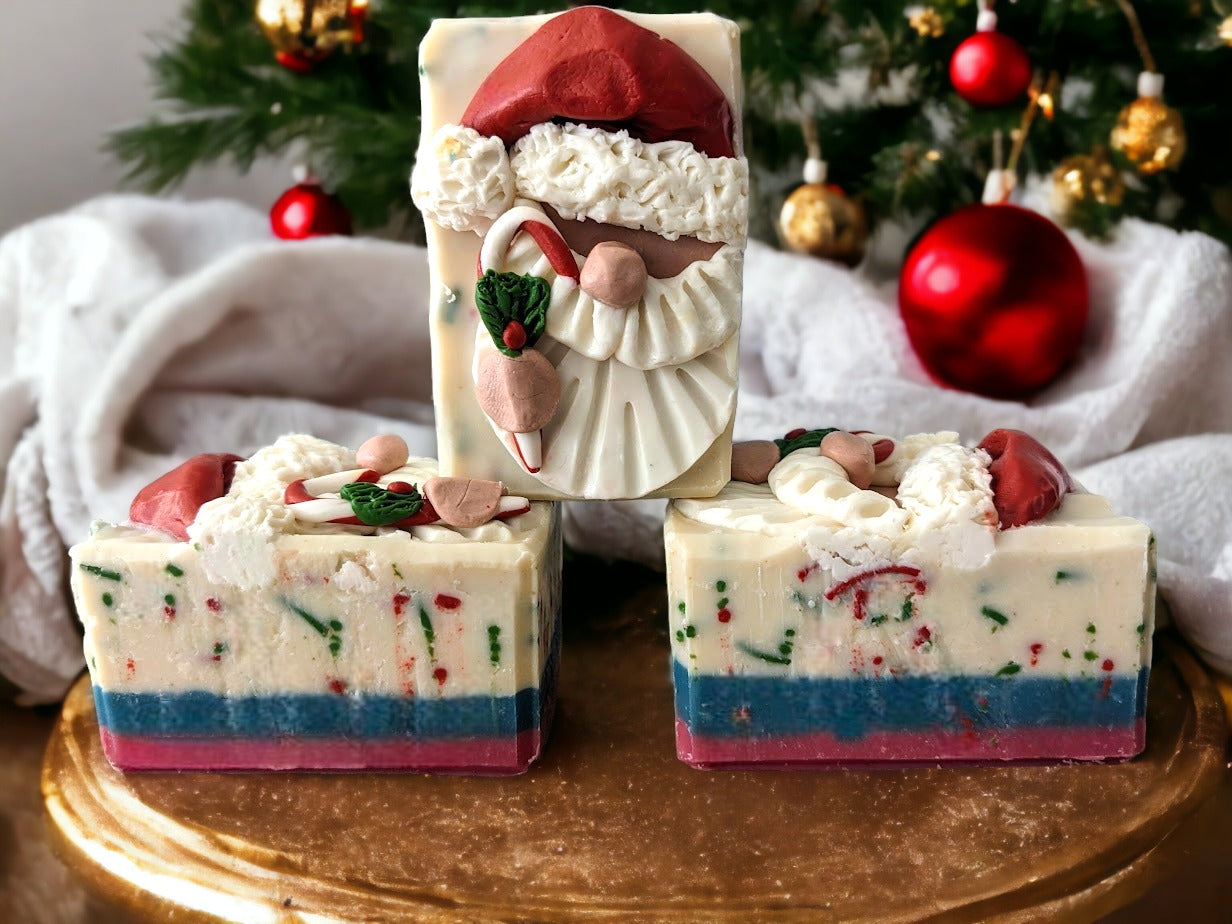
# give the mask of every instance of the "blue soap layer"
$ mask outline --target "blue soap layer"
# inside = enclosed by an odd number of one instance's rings
[[[676,713],[694,734],[721,737],[754,737],[825,732],[842,739],[857,739],[873,732],[907,732],[938,727],[951,730],[1083,726],[1110,727],[1131,724],[1145,715],[1147,667],[1134,676],[1110,674],[1086,678],[1014,676],[899,676],[835,678],[802,678],[714,675],[690,676],[686,667],[673,661]]]

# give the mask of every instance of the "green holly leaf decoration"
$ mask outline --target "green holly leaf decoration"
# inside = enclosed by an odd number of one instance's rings
[[[525,349],[532,347],[542,334],[546,325],[546,316],[551,294],[550,284],[541,277],[489,270],[476,282],[476,303],[480,316],[496,347],[507,356],[516,357]],[[510,328],[511,321],[520,326],[520,330]]]
[[[818,448],[826,435],[835,432],[837,428],[821,428],[799,432],[793,431],[794,435],[774,440],[780,451],[780,458],[784,458],[791,453],[800,449],[809,448]]]
[[[409,493],[392,492],[376,484],[365,482],[357,482],[343,486],[340,493],[343,500],[349,503],[355,515],[363,524],[376,527],[388,526],[417,514],[423,505],[422,495],[413,487]]]

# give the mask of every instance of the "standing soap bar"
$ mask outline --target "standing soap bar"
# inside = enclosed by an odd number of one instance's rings
[[[728,480],[737,380],[742,264],[747,221],[747,164],[741,155],[739,34],[735,24],[711,15],[636,15],[587,6],[555,15],[501,19],[437,20],[420,46],[423,126],[411,192],[426,221],[433,294],[430,317],[440,465],[445,474],[500,480],[522,496],[547,499],[711,496]]]
[[[801,429],[773,442],[735,445],[733,469],[747,481],[734,481],[713,499],[673,501],[665,526],[679,758],[696,766],[790,766],[905,761],[1103,760],[1129,758],[1142,750],[1155,595],[1153,542],[1147,525],[1114,514],[1104,498],[1079,492],[1055,458],[1026,434],[996,430],[976,448],[963,447],[952,433],[892,437]]]
[[[245,459],[218,454],[195,457],[144,489],[133,503],[128,524],[99,524],[92,536],[71,549],[73,584],[105,753],[114,765],[124,770],[405,770],[503,774],[521,773],[538,757],[550,725],[558,667],[561,548],[558,505],[512,496],[498,483],[437,477],[433,461],[408,457],[405,442],[390,434],[370,440],[356,452],[309,436],[291,435]]]

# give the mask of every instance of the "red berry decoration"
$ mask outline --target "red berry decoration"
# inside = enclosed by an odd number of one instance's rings
[[[920,237],[906,259],[899,281],[899,308],[912,346],[931,375],[944,384],[990,397],[1022,400],[1052,381],[1078,352],[1087,322],[1089,301],[1085,268],[1070,241],[1056,225],[1036,213],[1008,204],[968,206],[936,222]]]
[[[950,61],[950,79],[957,93],[972,106],[987,107],[1005,106],[1016,101],[1025,93],[1031,82],[1032,68],[1027,53],[1020,43],[1011,37],[992,29],[980,30],[962,42],[955,51]]]
[[[337,197],[326,192],[319,183],[310,179],[298,183],[281,195],[271,208],[270,213],[271,228],[277,237],[288,240],[297,240],[326,235],[352,235],[352,225],[350,213]]]
[[[521,350],[525,345],[527,341],[527,334],[523,325],[518,320],[510,320],[505,327],[502,336],[502,340],[505,346],[511,350]]]

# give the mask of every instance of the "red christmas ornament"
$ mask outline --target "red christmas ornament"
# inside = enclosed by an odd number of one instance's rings
[[[328,194],[316,180],[306,179],[296,184],[281,195],[271,208],[270,213],[271,228],[277,237],[289,240],[297,240],[326,235],[352,235],[352,223],[350,213],[336,196]]]
[[[962,42],[955,51],[950,61],[950,79],[957,93],[972,106],[991,107],[1001,106],[1016,102],[1026,91],[1032,79],[1032,67],[1025,49],[1014,39],[996,30],[996,17],[989,9],[982,9],[977,22],[977,32]]]
[[[910,341],[927,370],[941,383],[994,398],[1023,399],[1052,381],[1077,353],[1085,330],[1089,304],[1086,274],[1079,256],[1063,232],[1041,215],[1009,204],[968,206],[938,221],[922,235],[908,255],[899,279],[899,306]]]

